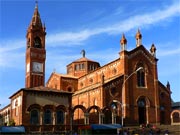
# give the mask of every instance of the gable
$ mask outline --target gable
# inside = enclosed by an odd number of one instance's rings
[[[159,60],[158,59],[151,55],[149,51],[142,45],[138,47],[137,47],[128,53],[128,59],[133,59],[140,55],[147,59],[149,63],[150,62],[152,64],[157,64],[155,63]]]
[[[46,84],[47,87],[51,87],[52,89],[53,83],[54,83],[59,80],[60,76],[59,76],[55,73],[53,72],[49,78]]]

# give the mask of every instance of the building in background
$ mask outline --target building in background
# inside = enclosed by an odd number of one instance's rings
[[[171,92],[169,82],[165,87],[158,79],[158,73],[157,66],[158,60],[156,57],[156,48],[153,43],[149,52],[142,43],[142,35],[139,29],[135,36],[135,48],[129,51],[127,49],[127,40],[123,33],[120,43],[119,57],[113,61],[102,66],[97,62],[86,57],[85,50],[82,50],[82,57],[74,61],[67,65],[67,74],[61,74],[53,72],[49,78],[45,87],[45,68],[46,52],[45,43],[46,29],[41,20],[37,4],[32,19],[27,31],[26,40],[26,65],[25,88],[20,89],[10,97],[11,102],[6,112],[6,107],[0,111],[1,115],[8,111],[8,118],[14,121],[16,125],[24,125],[28,131],[60,131],[71,130],[79,125],[87,125],[96,123],[101,124],[105,123],[110,124],[121,123],[125,125],[154,124],[170,124],[171,102]]]
[[[174,125],[180,125],[180,102],[172,102],[172,106],[171,119],[171,124]]]
[[[0,125],[8,125],[10,121],[10,111],[11,107],[10,109],[10,104],[4,107],[4,108],[0,110]]]

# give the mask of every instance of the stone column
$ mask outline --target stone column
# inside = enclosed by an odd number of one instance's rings
[[[64,119],[65,131],[66,131],[67,119],[67,112],[64,112]]]
[[[84,113],[84,124],[87,125],[89,124],[89,113]]]
[[[116,116],[118,115],[114,114],[114,124],[116,124]]]
[[[171,120],[171,125],[174,125],[173,120],[173,116],[172,115],[170,116]]]
[[[40,125],[43,125],[43,113],[44,112],[40,111]]]
[[[40,133],[43,129],[42,130],[43,121],[43,111],[40,111]]]
[[[99,124],[102,124],[102,113],[99,112]]]
[[[112,111],[112,124],[114,124],[114,113]]]
[[[104,117],[105,117],[103,113],[101,115],[101,124],[105,123],[104,122]]]
[[[74,114],[71,114],[70,119],[70,130],[72,131],[73,124],[73,120]]]
[[[56,112],[53,112],[52,115],[52,124],[55,125],[56,125]]]
[[[150,107],[146,106],[146,117],[147,119],[146,124],[149,124],[149,108]]]
[[[56,112],[53,111],[52,114],[52,123],[53,127],[52,131],[55,131],[56,119]]]

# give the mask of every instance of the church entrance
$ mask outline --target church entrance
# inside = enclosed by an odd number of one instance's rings
[[[139,120],[139,124],[146,124],[146,103],[144,98],[140,99],[138,101],[138,112]]]

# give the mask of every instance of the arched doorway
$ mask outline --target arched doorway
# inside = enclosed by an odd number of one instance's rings
[[[177,110],[173,110],[171,113],[171,125],[180,125],[180,110],[176,109]]]
[[[100,115],[101,111],[99,107],[95,105],[90,107],[87,109],[87,111],[89,115],[89,124],[96,124],[101,123],[101,119]]]
[[[103,110],[104,116],[104,122],[102,123],[107,124],[112,124],[112,113],[110,109],[111,108],[106,107],[108,108],[106,108]]]
[[[77,105],[72,109],[73,117],[73,123],[74,125],[78,125],[85,124],[84,121],[84,115],[86,111],[86,108],[82,105]]]
[[[139,124],[146,124],[147,119],[146,118],[146,102],[144,98],[140,98],[137,103],[138,105],[138,114],[139,120]]]

